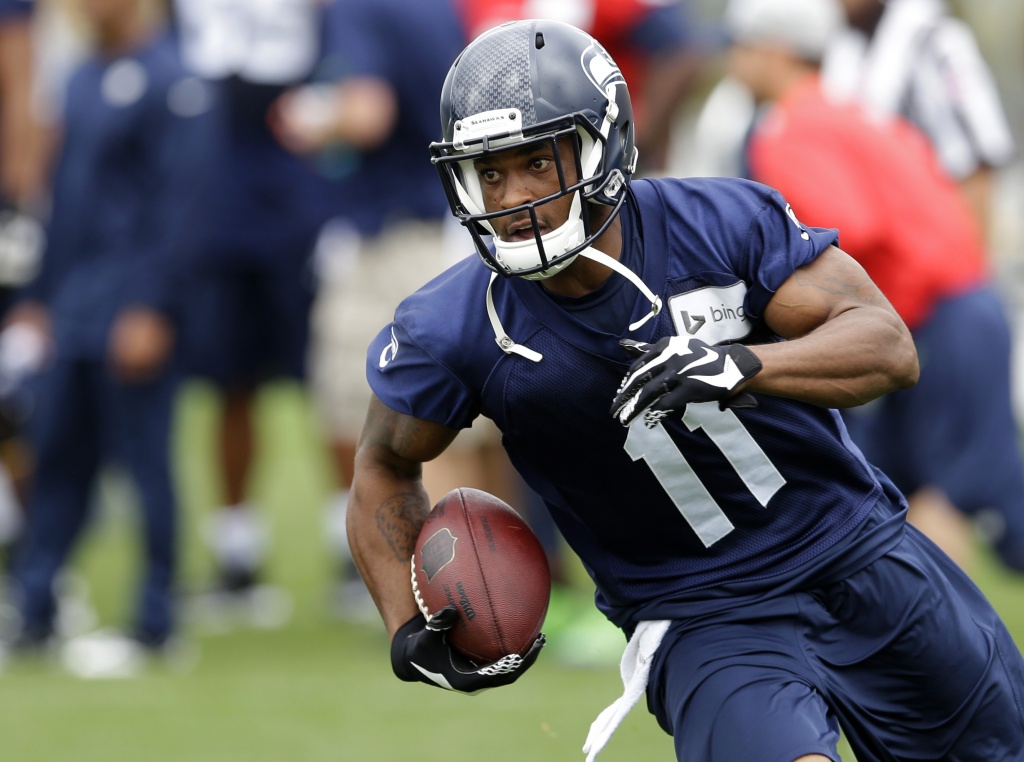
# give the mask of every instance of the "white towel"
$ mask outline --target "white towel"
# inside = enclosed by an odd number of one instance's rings
[[[623,694],[600,714],[592,724],[582,752],[587,754],[586,762],[593,762],[626,716],[644,694],[647,688],[651,662],[671,622],[667,620],[652,620],[640,622],[624,650],[620,664],[620,673],[624,687]]]

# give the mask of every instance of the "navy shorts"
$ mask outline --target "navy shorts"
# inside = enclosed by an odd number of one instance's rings
[[[813,589],[750,602],[715,615],[675,624],[656,655],[648,692],[648,707],[674,739],[678,760],[708,762],[789,762],[815,752],[838,762],[837,744],[840,728],[860,762],[892,762],[896,760],[942,760],[946,762],[1024,762],[1024,660],[995,611],[968,577],[919,532],[910,526],[896,548],[844,580]]]
[[[185,370],[188,375],[207,379],[225,388],[236,386],[251,387],[266,381],[280,378],[305,379],[309,336],[309,324],[313,293],[311,277],[305,268],[297,266],[237,268],[208,271],[196,277],[190,286],[187,311],[183,319],[183,354]]]

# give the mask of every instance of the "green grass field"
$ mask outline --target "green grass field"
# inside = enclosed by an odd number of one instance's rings
[[[572,668],[544,656],[525,678],[509,688],[469,698],[395,680],[391,675],[382,628],[343,624],[333,620],[326,605],[331,567],[321,528],[321,508],[330,486],[325,459],[302,396],[292,387],[270,389],[261,404],[260,428],[264,444],[253,489],[272,525],[274,540],[270,577],[293,596],[296,609],[288,625],[277,630],[187,633],[199,659],[187,672],[160,666],[133,680],[84,681],[71,677],[46,660],[10,664],[0,677],[0,749],[4,758],[21,762],[179,762],[302,762],[337,761],[496,762],[530,760],[583,760],[580,750],[591,720],[621,691],[617,667]],[[136,555],[131,497],[115,482],[104,490],[104,507],[76,561],[104,626],[124,624],[130,599]],[[177,447],[184,521],[183,584],[196,588],[208,580],[210,569],[200,538],[201,520],[218,501],[211,468],[213,401],[202,387],[190,387],[183,400]],[[673,759],[672,744],[641,705],[634,710],[601,756],[602,762]],[[1011,580],[987,560],[977,577],[1018,637],[1024,643],[1024,582]]]

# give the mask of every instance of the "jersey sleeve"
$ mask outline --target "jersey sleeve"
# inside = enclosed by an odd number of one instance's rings
[[[383,403],[401,413],[456,429],[467,428],[481,412],[483,391],[494,365],[504,356],[496,343],[484,306],[489,272],[477,258],[468,258],[453,266],[401,302],[391,323],[383,328],[367,349],[366,374],[370,388]]]
[[[631,192],[637,196],[643,224],[645,251],[656,260],[659,251],[670,252],[665,272],[670,281],[684,282],[696,278],[723,286],[742,280],[747,288],[743,306],[748,315],[758,319],[777,290],[796,270],[814,260],[831,245],[838,243],[838,232],[831,228],[818,228],[803,224],[779,191],[761,183],[737,178],[708,177],[704,178],[641,180],[631,183]],[[654,266],[644,269],[651,278],[663,277]]]
[[[838,243],[838,232],[832,228],[817,228],[803,224],[781,193],[766,186],[761,186],[764,190],[761,204],[754,213],[746,230],[739,261],[744,271],[740,272],[749,285],[744,308],[751,317],[760,318],[779,287],[799,268],[811,262],[830,246]]]
[[[394,322],[384,328],[369,345],[366,364],[367,379],[373,393],[387,406],[400,413],[441,424],[453,429],[468,428],[478,415],[479,406],[475,397],[459,379],[415,340],[402,319],[400,310]]]

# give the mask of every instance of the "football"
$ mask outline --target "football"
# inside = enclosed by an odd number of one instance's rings
[[[418,538],[412,561],[412,583],[414,595],[421,612],[428,618],[447,605],[455,607],[460,617],[448,634],[449,644],[476,663],[491,663],[511,654],[525,655],[539,635],[548,607],[551,589],[551,576],[546,554],[539,540],[523,518],[505,502],[486,492],[469,488],[458,488],[445,495],[430,512]]]

